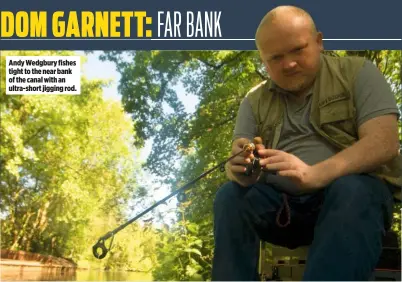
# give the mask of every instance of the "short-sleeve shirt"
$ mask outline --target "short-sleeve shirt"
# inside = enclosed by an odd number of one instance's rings
[[[309,165],[313,165],[326,159],[340,151],[332,145],[315,131],[309,121],[312,94],[311,92],[306,95],[304,101],[295,98],[292,94],[282,90],[283,95],[285,95],[285,110],[283,126],[277,147],[277,149],[293,154]],[[356,120],[358,126],[373,118],[387,114],[395,114],[400,118],[400,113],[397,106],[396,99],[390,87],[385,78],[377,67],[370,61],[366,60],[356,79],[354,87],[355,88],[354,101],[357,113]],[[255,123],[256,124],[250,103],[246,96],[241,103],[237,116],[233,139],[242,138],[247,138],[251,140],[257,135]]]

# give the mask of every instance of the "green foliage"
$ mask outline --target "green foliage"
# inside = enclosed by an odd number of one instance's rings
[[[157,243],[158,251],[158,262],[160,266],[153,271],[153,276],[155,280],[185,280],[189,281],[196,280],[200,280],[204,281],[208,279],[211,267],[210,259],[212,255],[210,246],[207,246],[208,238],[202,235],[199,224],[185,220],[185,209],[191,202],[181,204],[180,211],[182,220],[170,229],[161,230],[161,240]]]
[[[254,52],[236,52],[232,51],[220,52],[203,51],[191,52],[180,51],[176,52],[147,51],[145,52],[132,52],[125,56],[131,59],[127,62],[119,52],[106,52],[103,58],[115,61],[122,76],[119,87],[125,110],[132,115],[135,121],[136,144],[141,145],[147,138],[154,138],[154,148],[163,148],[163,150],[153,150],[150,155],[147,168],[153,173],[167,177],[171,176],[170,169],[172,163],[178,160],[177,150],[182,151],[194,147],[194,143],[200,141],[202,135],[208,135],[214,138],[219,138],[222,128],[231,131],[238,106],[245,92],[263,77],[261,68],[258,63],[258,54]],[[190,115],[186,113],[173,88],[179,81],[183,84],[187,92],[196,96],[201,100],[196,114]],[[173,113],[168,115],[163,112],[164,104],[173,109]]]
[[[392,227],[392,231],[396,232],[396,235],[397,233],[399,239],[398,242],[400,248],[402,247],[401,244],[401,220],[402,207],[401,203],[396,203],[394,207],[393,217],[394,221]]]
[[[135,134],[132,121],[125,113],[120,103],[102,101],[102,87],[106,82],[95,80],[89,81],[85,77],[81,78],[81,95],[47,95],[11,96],[5,95],[5,55],[72,55],[72,52],[10,52],[2,51],[0,74],[1,79],[0,102],[2,122],[0,142],[1,200],[0,207],[2,211],[1,234],[1,249],[22,250],[70,258],[79,261],[84,259],[95,260],[91,252],[92,244],[109,229],[113,229],[125,221],[125,209],[136,188],[135,174],[138,169],[138,153],[133,145]],[[145,233],[137,227],[131,229],[133,241],[127,233],[122,232],[123,240],[117,243],[116,251],[134,247],[138,248],[141,253],[106,262],[105,267],[111,268],[116,265],[131,268],[134,263],[140,268],[149,270],[154,262],[152,255],[148,254],[151,259],[144,263],[140,262],[147,251],[152,251],[155,243],[154,235]]]

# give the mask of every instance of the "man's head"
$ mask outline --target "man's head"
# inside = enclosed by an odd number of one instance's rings
[[[279,86],[284,89],[298,94],[303,93],[311,86],[319,69],[320,63],[320,54],[323,49],[322,40],[322,34],[316,30],[314,22],[309,14],[305,11],[299,8],[292,6],[280,6],[268,12],[262,20],[256,32],[256,44],[263,62],[272,80]]]

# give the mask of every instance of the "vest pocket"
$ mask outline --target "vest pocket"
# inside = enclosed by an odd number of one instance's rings
[[[334,139],[340,144],[344,146],[348,146],[352,144],[356,141],[357,137],[357,131],[355,123],[355,117],[350,107],[352,107],[348,99],[343,99],[329,103],[324,106],[320,107],[320,128],[329,136]]]
[[[320,108],[320,125],[348,120],[351,120],[353,117],[351,112],[349,108],[348,101],[342,100],[344,101],[339,101],[328,104],[325,106]]]

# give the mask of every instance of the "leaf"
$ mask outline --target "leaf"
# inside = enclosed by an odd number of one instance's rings
[[[202,256],[202,254],[198,249],[192,248],[187,248],[183,250],[188,253],[192,253],[196,254],[200,256]]]
[[[201,248],[203,243],[202,240],[198,239],[193,242],[189,242],[191,243],[188,245],[193,246],[195,245]]]

